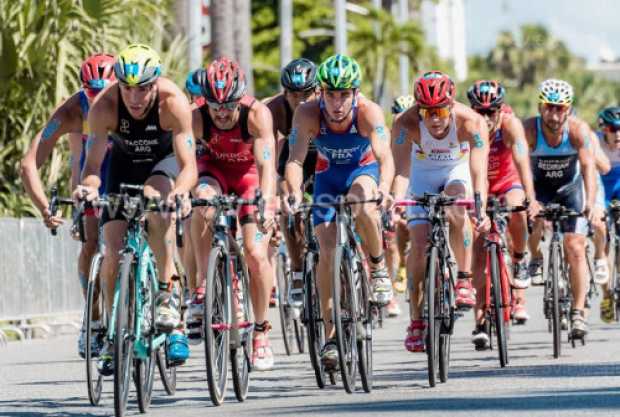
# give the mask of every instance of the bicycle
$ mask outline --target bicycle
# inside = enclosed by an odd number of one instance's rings
[[[613,254],[610,273],[610,290],[613,296],[613,305],[614,317],[616,321],[620,321],[620,201],[613,199],[608,209],[607,219],[608,221],[608,230],[609,252]]]
[[[406,200],[396,201],[395,206],[423,206],[428,212],[427,218],[431,226],[427,251],[427,260],[424,281],[425,286],[424,305],[426,324],[426,350],[428,362],[428,374],[430,387],[435,387],[437,382],[437,375],[443,384],[448,380],[451,337],[457,315],[455,305],[456,263],[450,249],[447,235],[449,226],[446,218],[445,207],[452,206],[471,208],[473,204],[472,200],[445,196],[440,194],[425,193],[422,197]]]
[[[502,206],[496,198],[488,198],[486,211],[491,223],[491,229],[484,239],[484,247],[487,254],[486,259],[486,281],[484,297],[484,312],[489,336],[493,333],[491,331],[493,327],[496,333],[500,366],[505,367],[508,363],[508,356],[507,335],[511,317],[511,309],[512,301],[511,297],[510,274],[506,260],[510,257],[507,245],[504,238],[508,221],[507,217],[513,213],[527,210],[527,205],[512,207]]]
[[[543,302],[545,318],[547,318],[549,328],[553,335],[553,358],[558,358],[561,353],[561,341],[562,321],[569,319],[571,300],[570,282],[567,269],[564,264],[563,239],[561,228],[562,222],[571,218],[581,217],[581,214],[557,204],[549,204],[536,216],[552,222],[552,236],[548,250],[548,274],[544,286],[544,295]],[[574,341],[569,334],[569,341],[575,346]],[[585,339],[581,338],[582,344],[585,344]]]
[[[290,306],[288,298],[289,288],[292,282],[292,276],[291,263],[286,249],[286,245],[282,243],[279,248],[277,255],[277,267],[278,306],[283,339],[286,354],[290,356],[295,344],[300,354],[304,352],[305,338],[304,329],[300,315],[300,311]],[[287,228],[290,236],[294,236],[295,230],[295,226],[293,216],[289,215]]]
[[[334,274],[332,278],[332,315],[336,336],[336,343],[339,355],[339,369],[344,388],[347,393],[355,392],[357,371],[359,371],[364,392],[371,392],[373,381],[372,330],[371,294],[368,275],[364,265],[364,255],[358,242],[355,231],[355,222],[349,209],[353,205],[371,203],[380,204],[381,198],[362,201],[348,201],[341,195],[334,203],[322,203],[302,204],[299,209],[308,210],[318,207],[334,208],[336,212],[335,222],[336,226],[336,244],[334,256]],[[311,339],[315,344],[315,330],[309,330]],[[307,299],[310,304],[312,310],[317,307],[314,301]],[[317,280],[313,277],[309,279],[315,284]],[[314,361],[318,359],[311,354],[311,359]],[[312,349],[316,355],[316,343]],[[308,323],[317,323],[309,319]],[[315,365],[315,376],[318,369]],[[335,379],[330,375],[333,384]],[[311,292],[317,288],[310,288]]]
[[[258,206],[261,217],[264,210],[264,202],[258,189],[254,199],[243,199],[232,196],[221,195],[208,199],[192,199],[192,207],[214,207],[216,211],[213,226],[214,231],[212,245],[208,260],[203,315],[203,327],[207,380],[211,400],[214,405],[221,405],[226,391],[228,366],[227,361],[230,353],[232,376],[235,395],[238,401],[244,401],[247,395],[251,368],[253,322],[249,293],[249,275],[242,248],[236,238],[237,220],[233,210],[242,205]]]

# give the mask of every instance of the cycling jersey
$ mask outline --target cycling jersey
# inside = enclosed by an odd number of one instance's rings
[[[360,135],[357,123],[357,117],[358,109],[355,100],[353,104],[351,125],[342,133],[334,132],[328,127],[323,115],[325,111],[324,104],[321,100],[320,105],[320,128],[319,133],[313,140],[317,149],[317,160],[315,168],[315,181],[313,197],[314,202],[332,203],[338,197],[346,194],[355,180],[360,176],[367,175],[374,179],[379,184],[379,167],[371,147],[369,138]],[[313,224],[317,225],[322,223],[334,221],[335,215],[334,208],[313,208]]]
[[[496,131],[490,144],[488,163],[489,194],[498,196],[502,196],[513,189],[523,189],[518,171],[513,160],[512,151],[505,143],[503,139],[502,129],[501,128]]]
[[[88,119],[89,103],[85,92],[82,89],[79,93],[79,102],[82,115],[83,124],[82,127],[82,148],[80,154],[79,167],[82,172],[86,158],[86,144],[89,133]],[[105,194],[106,180],[110,157],[109,157],[112,144],[109,140],[108,145],[108,151],[102,163],[100,175],[101,180],[101,184],[99,188],[99,194],[101,195]],[[87,210],[88,211],[87,215],[91,215],[91,211]]]
[[[425,193],[440,193],[451,183],[462,183],[465,187],[467,195],[471,194],[472,186],[469,163],[469,142],[460,142],[457,136],[457,128],[454,116],[450,122],[448,134],[444,138],[438,139],[432,136],[422,121],[419,122],[420,138],[420,144],[414,143],[412,148],[410,178],[408,193],[411,197],[421,196]],[[427,222],[427,212],[422,206],[407,207],[408,221],[409,225]]]
[[[211,177],[217,181],[223,194],[234,194],[240,197],[249,199],[254,198],[256,190],[259,186],[259,177],[253,150],[253,139],[248,130],[248,119],[250,110],[255,101],[253,97],[245,96],[241,99],[239,121],[232,129],[224,130],[216,127],[210,115],[206,104],[199,108],[203,122],[203,137],[204,151],[202,155],[198,157],[198,171],[200,177]],[[237,213],[242,220],[254,212],[255,208],[251,206],[242,206]]]
[[[620,151],[610,149],[605,141],[604,134],[603,132],[598,131],[597,135],[600,141],[600,147],[608,158],[611,165],[611,169],[607,174],[602,176],[602,180],[605,196],[605,207],[609,206],[612,199],[620,199]]]
[[[137,120],[130,115],[118,91],[118,116],[117,129],[109,135],[113,143],[110,158],[110,163],[106,186],[106,193],[120,193],[120,183],[137,184],[144,184],[149,177],[156,175],[162,175],[175,180],[179,170],[173,150],[172,137],[172,132],[162,129],[159,118],[159,96],[154,100],[154,104],[143,119]],[[109,215],[108,210],[103,210],[102,223],[112,220],[125,220],[121,210],[117,210],[113,217]]]
[[[571,145],[568,125],[564,128],[560,144],[554,147],[549,146],[542,132],[540,115],[536,120],[536,146],[531,155],[531,163],[533,174],[533,178],[537,200],[544,204],[555,203],[560,204],[567,208],[580,212],[584,210],[585,192],[578,157],[578,151]],[[584,234],[587,233],[587,222],[584,217],[572,218],[564,223],[563,227],[564,231]]]

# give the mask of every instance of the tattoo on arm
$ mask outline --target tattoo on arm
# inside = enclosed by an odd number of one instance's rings
[[[377,134],[382,141],[387,141],[387,136],[385,132],[385,128],[383,125],[379,125],[375,127],[375,130]]]
[[[516,142],[516,147],[517,155],[520,156],[524,156],[526,152],[526,149],[524,145],[523,144],[525,140],[523,139],[518,139]]]
[[[188,136],[186,139],[186,144],[189,149],[191,149],[192,148],[194,144],[194,140],[193,140],[192,136]]]
[[[85,150],[88,152],[92,147],[94,142],[94,135],[90,134],[87,139],[85,146]]]
[[[585,149],[590,150],[591,148],[591,144],[589,132],[587,128],[583,128],[585,129],[582,129],[582,132],[584,144]]]
[[[482,148],[484,145],[484,143],[479,133],[476,133],[473,135],[474,147],[478,148]]]
[[[465,247],[469,247],[471,243],[471,232],[468,230],[466,230],[464,234],[464,242],[463,242]]]
[[[271,158],[271,151],[267,145],[265,145],[263,152],[263,158],[265,161],[269,161]]]
[[[44,142],[50,139],[58,130],[61,125],[61,122],[57,119],[55,118],[48,122],[48,123],[44,129],[41,136],[42,140],[42,142]]]
[[[290,132],[288,140],[290,145],[295,145],[297,140],[298,130],[297,128],[292,128],[291,132]]]
[[[399,132],[399,136],[397,137],[395,142],[397,145],[401,145],[405,143],[406,138],[406,134],[405,129],[401,128]]]

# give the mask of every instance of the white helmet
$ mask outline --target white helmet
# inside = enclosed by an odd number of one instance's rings
[[[572,105],[574,95],[573,88],[568,82],[557,79],[547,79],[540,84],[539,89],[539,103],[544,104],[546,103],[558,105]]]

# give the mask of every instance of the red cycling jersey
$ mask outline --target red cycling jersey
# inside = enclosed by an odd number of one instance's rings
[[[199,108],[203,121],[203,130],[204,152],[198,158],[198,169],[200,177],[211,177],[218,182],[224,194],[234,194],[242,198],[250,199],[254,197],[255,191],[259,186],[259,177],[253,150],[253,139],[248,131],[248,118],[250,109],[255,101],[254,97],[246,96],[241,99],[239,121],[232,129],[226,130],[220,129],[215,126],[208,111],[207,104]],[[254,208],[247,206],[242,206],[239,211],[240,219],[254,212]]]
[[[500,127],[495,133],[490,144],[488,168],[489,194],[500,196],[515,188],[523,188],[521,183],[520,176],[513,160],[512,151],[505,143],[503,139],[502,128]],[[512,109],[508,106],[503,106],[501,112],[507,115],[512,115]]]

